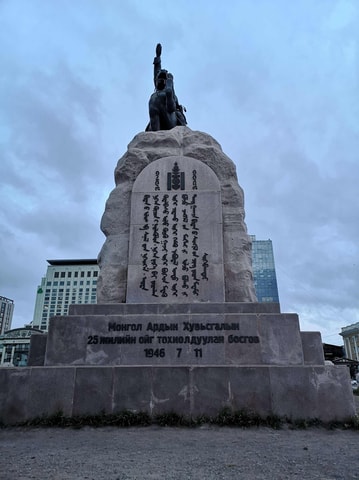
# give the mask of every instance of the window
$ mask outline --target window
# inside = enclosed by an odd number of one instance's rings
[[[61,278],[64,278],[65,277],[65,273],[67,272],[61,272]]]

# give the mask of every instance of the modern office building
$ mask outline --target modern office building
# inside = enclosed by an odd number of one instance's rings
[[[256,235],[251,235],[252,243],[252,265],[255,289],[258,301],[259,302],[270,302],[279,303],[279,299],[273,250],[272,241],[270,240],[256,240]]]
[[[33,318],[32,327],[43,331],[47,331],[50,317],[57,315],[67,315],[69,304],[83,304],[96,303],[96,292],[97,280],[99,269],[96,259],[88,259],[80,260],[48,260],[49,265],[47,269],[46,276],[42,278],[41,284],[37,290],[35,309]]]
[[[345,353],[346,358],[359,362],[359,322],[345,327],[342,327],[340,335],[343,337]]]
[[[3,333],[11,329],[11,325],[12,321],[14,306],[14,301],[5,297],[1,296],[0,297],[0,335],[5,334]]]

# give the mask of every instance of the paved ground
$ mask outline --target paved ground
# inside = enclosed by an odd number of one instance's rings
[[[71,428],[29,428],[17,427],[0,429],[0,480],[143,480],[221,480],[268,480],[342,480],[359,479],[359,430],[327,430],[323,428],[311,428],[304,430],[257,428],[246,429],[205,426],[198,428],[164,428],[153,426],[147,427],[115,428],[117,427],[75,429]],[[359,396],[355,398],[359,411]]]
[[[244,429],[223,427],[177,428],[151,427],[122,428],[110,427],[96,429],[87,427],[79,430],[68,428],[12,428],[0,430],[0,479],[9,480],[49,479],[54,480],[124,480],[145,479],[178,480],[187,479],[202,480],[235,479],[254,480],[271,479],[275,480],[294,479],[346,480],[359,478],[359,431],[341,430],[328,430],[321,428],[311,428],[307,430],[256,428]]]

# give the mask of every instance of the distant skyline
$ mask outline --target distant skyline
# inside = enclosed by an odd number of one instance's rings
[[[2,72],[0,76],[0,179],[0,294],[15,301],[13,329],[32,321],[37,286],[46,272],[48,259],[96,258],[105,239],[99,227],[106,200],[114,186],[113,170],[134,136],[145,129],[148,119],[148,100],[153,90],[152,63],[157,42],[163,45],[163,67],[173,73],[177,97],[186,108],[189,128],[211,134],[236,164],[239,183],[244,190],[248,233],[273,242],[281,311],[299,313],[301,330],[320,330],[324,343],[343,344],[339,333],[342,327],[359,321],[358,297],[359,287],[358,217],[359,143],[359,3],[355,0],[303,0],[296,2],[281,0],[176,1],[109,0],[105,2],[90,0],[51,2],[44,0],[1,0],[0,4]]]

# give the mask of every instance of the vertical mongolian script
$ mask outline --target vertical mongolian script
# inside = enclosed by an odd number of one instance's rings
[[[128,270],[127,302],[150,303],[216,301],[223,301],[224,293],[221,201],[219,183],[213,171],[200,161],[183,157],[162,159],[152,163],[141,172],[134,185],[131,208],[130,256]]]

